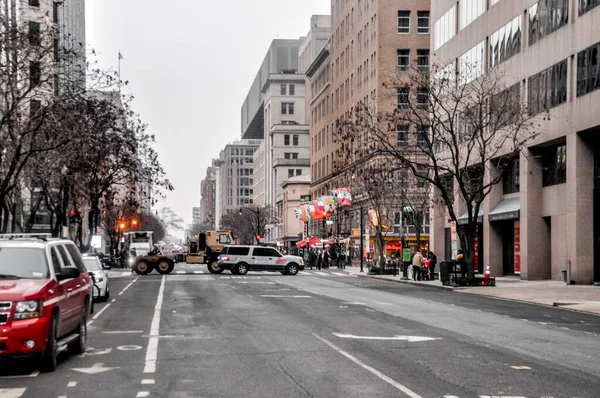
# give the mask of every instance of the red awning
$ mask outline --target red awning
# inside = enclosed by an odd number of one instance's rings
[[[309,243],[311,246],[316,244],[320,242],[322,240],[318,237],[313,237],[309,239]]]
[[[308,242],[306,240],[303,240],[296,242],[296,247],[301,248],[303,248],[307,246]]]

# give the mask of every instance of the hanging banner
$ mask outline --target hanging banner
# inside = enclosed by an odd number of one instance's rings
[[[366,253],[365,257],[368,257],[368,255],[370,252],[370,232],[368,228],[367,228],[364,235],[365,242],[364,243],[365,253]]]
[[[520,221],[515,221],[514,226],[514,272],[515,274],[519,274],[521,273],[520,254]]]
[[[333,196],[335,197],[339,206],[351,206],[352,204],[352,199],[351,188],[339,188],[337,189],[332,191]]]
[[[451,229],[451,241],[452,255],[452,259],[456,259],[457,257],[457,252],[458,248],[457,243],[457,236],[456,223],[457,222],[453,221],[450,223]]]

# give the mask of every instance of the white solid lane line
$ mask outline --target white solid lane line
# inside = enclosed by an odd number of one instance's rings
[[[314,336],[333,349],[340,354],[344,356],[371,373],[402,392],[406,395],[411,398],[422,398],[422,397],[405,386],[397,382],[379,371],[364,363],[355,357],[338,347],[334,344],[327,340],[314,333],[313,332],[313,336]]]
[[[151,325],[150,334],[145,361],[144,373],[156,373],[156,365],[158,349],[158,340],[160,323],[160,319],[166,278],[163,274],[161,281],[161,284],[159,290],[157,300]]]
[[[131,282],[118,294],[119,296],[123,294],[133,283],[137,281],[138,277],[137,277]]]
[[[67,385],[67,387],[76,387],[78,383],[75,381],[71,381],[73,382],[69,382]]]

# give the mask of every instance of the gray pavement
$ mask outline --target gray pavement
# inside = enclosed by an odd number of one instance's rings
[[[600,317],[519,303],[356,277],[343,270],[305,271],[295,277],[253,272],[243,277],[229,274],[212,275],[193,271],[205,271],[205,267],[193,266],[183,274],[136,276],[121,274],[113,278],[113,302],[97,305],[89,329],[90,350],[81,357],[62,356],[59,368],[52,374],[30,374],[29,370],[0,374],[0,398],[19,397],[367,397],[597,397],[600,390]]]

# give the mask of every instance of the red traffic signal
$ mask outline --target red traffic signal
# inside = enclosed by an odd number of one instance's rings
[[[332,235],[332,228],[328,228],[327,231],[328,236],[331,237]]]
[[[257,242],[260,242],[261,236],[260,235],[256,235],[256,238]]]
[[[75,209],[71,209],[70,211],[70,215],[71,217],[75,217],[76,213],[76,210]]]

